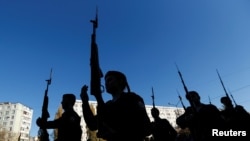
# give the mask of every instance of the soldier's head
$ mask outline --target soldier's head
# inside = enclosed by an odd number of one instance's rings
[[[233,106],[232,102],[230,98],[226,96],[223,97],[222,96],[220,100],[221,102],[225,107],[229,107]]]
[[[151,114],[153,118],[158,118],[160,113],[158,109],[154,107],[151,109]]]
[[[198,93],[195,91],[189,91],[186,95],[186,99],[193,102],[199,102],[200,101],[200,97]]]
[[[105,75],[105,85],[107,92],[112,94],[117,92],[118,91],[124,91],[126,88],[129,93],[130,89],[131,88],[129,88],[126,76],[122,73],[118,71],[108,71]]]
[[[64,110],[71,108],[73,108],[74,104],[75,104],[76,98],[74,94],[66,93],[68,94],[64,94],[62,100],[62,102],[61,103]]]

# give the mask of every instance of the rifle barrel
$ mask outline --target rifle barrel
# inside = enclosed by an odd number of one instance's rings
[[[188,91],[188,90],[185,84],[184,80],[180,71],[177,65],[178,64],[175,64],[179,75],[181,79],[181,81],[183,85],[184,89],[187,95]]]
[[[218,76],[220,80],[222,86],[227,97],[230,98],[227,92],[223,82],[219,73],[217,69],[216,69]]]
[[[237,105],[237,104],[232,94],[230,94],[231,97],[235,105],[236,107]]]
[[[155,103],[154,99],[155,99],[154,95],[154,91],[152,86],[152,94],[151,98],[152,96],[153,107],[155,107]]]
[[[182,106],[186,112],[186,108],[182,100],[182,98],[179,93],[178,90],[176,90],[178,94],[178,97],[182,105]]]

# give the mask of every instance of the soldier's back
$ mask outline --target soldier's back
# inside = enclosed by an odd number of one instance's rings
[[[76,112],[72,110],[73,111],[68,111],[63,113],[62,117],[59,119],[60,123],[58,129],[58,141],[81,141],[82,130],[80,124],[80,118]]]

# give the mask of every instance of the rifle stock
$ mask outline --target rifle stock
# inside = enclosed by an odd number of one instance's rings
[[[43,120],[43,122],[47,122],[47,121],[50,116],[48,110],[48,101],[49,103],[48,95],[49,85],[51,84],[52,78],[51,79],[52,75],[52,70],[51,68],[50,74],[50,78],[47,80],[45,81],[47,81],[47,85],[45,91],[43,103],[42,107],[42,111],[41,120]],[[41,127],[40,126],[39,133],[39,140],[42,141],[49,141],[49,135],[46,129],[47,128]]]

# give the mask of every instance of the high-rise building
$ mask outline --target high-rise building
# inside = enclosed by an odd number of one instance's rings
[[[178,116],[184,113],[184,109],[183,108],[175,107],[159,106],[155,106],[155,107],[159,109],[160,113],[160,117],[163,118],[167,119],[174,128],[177,128],[176,119]],[[82,107],[82,101],[80,100],[76,100],[74,107],[74,109],[78,114],[81,118],[81,125],[83,133],[82,134],[82,140],[86,140],[96,132],[92,132],[87,129],[87,126],[83,118]],[[97,103],[96,101],[89,101],[90,107],[91,107],[94,114],[96,113],[96,109]],[[151,115],[151,109],[153,106],[151,105],[146,105],[146,110],[151,121],[153,121],[153,117]],[[59,109],[58,113],[62,113],[60,111],[62,110],[60,105]]]
[[[30,108],[20,103],[13,103],[7,102],[4,102],[0,103],[0,132],[5,136],[0,136],[3,138],[7,141],[10,140],[16,140],[20,137],[20,141],[28,141],[29,139],[29,135],[31,127],[33,113],[33,109]]]

